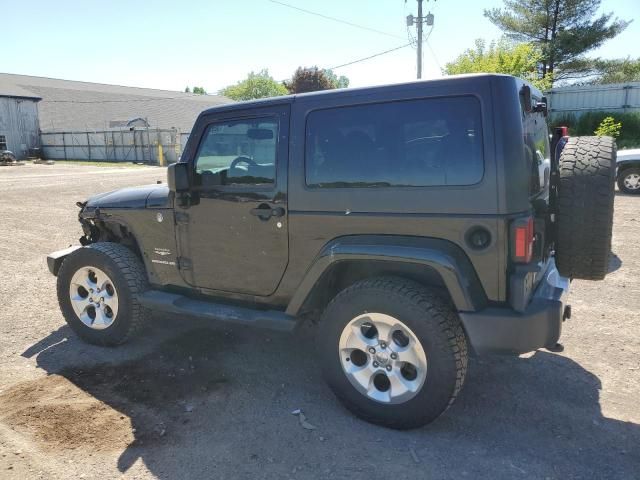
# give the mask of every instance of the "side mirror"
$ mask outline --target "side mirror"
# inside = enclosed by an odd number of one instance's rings
[[[544,102],[537,102],[535,106],[532,111],[538,113],[543,113],[543,114],[546,118],[548,114],[547,104]]]
[[[179,162],[177,163],[170,164],[167,169],[167,176],[168,186],[171,191],[179,193],[184,192],[189,190],[189,167],[188,163]]]
[[[548,104],[547,97],[543,96],[541,99],[541,101],[537,102],[535,107],[533,111],[535,112],[539,112],[543,113],[544,117],[548,117]]]
[[[530,113],[532,110],[532,101],[531,90],[528,85],[522,85],[520,92],[520,96],[522,104],[523,109],[526,113]]]

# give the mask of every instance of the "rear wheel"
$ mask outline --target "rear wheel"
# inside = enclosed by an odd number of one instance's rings
[[[614,139],[610,137],[571,137],[561,153],[559,167],[559,182],[557,186],[557,206],[556,223],[557,227],[556,246],[556,261],[559,272],[564,276],[575,279],[602,280],[608,272],[608,266],[611,243],[613,218],[616,147]]]
[[[108,346],[113,346],[126,342],[141,330],[147,319],[149,313],[138,303],[138,295],[147,288],[146,274],[143,266],[138,258],[131,250],[119,244],[105,242],[93,244],[75,251],[64,260],[58,273],[57,286],[58,301],[65,320],[75,333],[89,343]]]
[[[448,301],[434,294],[419,284],[405,279],[384,277],[364,280],[356,283],[336,296],[324,312],[319,331],[320,356],[324,377],[338,398],[350,411],[367,421],[389,427],[402,429],[419,427],[433,421],[452,404],[463,384],[467,366],[467,347],[466,338],[456,313]]]
[[[628,194],[640,194],[640,168],[636,167],[628,168],[620,172],[618,175],[617,183],[620,190],[621,191]]]

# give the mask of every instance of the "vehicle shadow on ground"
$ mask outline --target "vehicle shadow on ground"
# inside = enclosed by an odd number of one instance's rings
[[[598,378],[568,358],[541,350],[529,358],[493,357],[472,360],[467,384],[456,404],[438,421],[423,429],[401,432],[373,426],[357,419],[343,409],[322,382],[313,356],[315,331],[310,326],[292,336],[251,329],[215,327],[195,323],[192,330],[175,329],[173,338],[150,340],[152,347],[140,357],[112,363],[114,350],[85,346],[65,326],[27,349],[23,355],[36,358],[38,366],[56,378],[62,378],[130,420],[133,441],[116,449],[118,471],[126,472],[139,458],[157,478],[344,478],[451,478],[470,477],[512,478],[527,475],[534,478],[632,478],[640,467],[640,426],[604,417],[598,399],[602,387]],[[66,433],[72,439],[75,429],[86,431],[86,418],[63,411]],[[108,431],[98,432],[76,448],[95,448],[109,443]],[[315,430],[304,429],[290,411],[302,407]]]
[[[616,271],[621,268],[622,264],[622,261],[618,255],[613,252],[610,252],[609,258],[608,273],[612,273]]]
[[[632,197],[636,197],[640,198],[640,195],[637,193],[629,193],[622,191],[617,188],[616,188],[615,192],[615,196]]]

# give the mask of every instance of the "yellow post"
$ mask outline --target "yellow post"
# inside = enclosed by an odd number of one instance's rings
[[[165,166],[165,161],[163,153],[163,148],[161,143],[158,143],[158,161],[160,166]]]

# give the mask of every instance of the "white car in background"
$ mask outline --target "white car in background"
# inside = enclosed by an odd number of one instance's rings
[[[640,194],[640,148],[638,149],[619,150],[617,153],[617,181],[620,191],[631,194]]]

